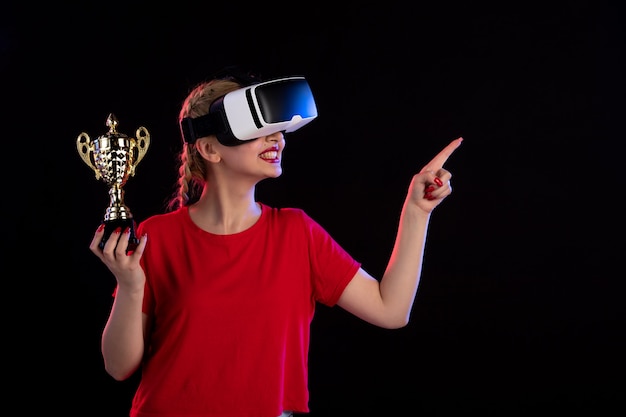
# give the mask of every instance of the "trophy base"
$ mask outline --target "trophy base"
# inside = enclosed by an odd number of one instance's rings
[[[135,222],[133,218],[127,218],[123,219],[119,219],[111,220],[107,220],[103,221],[104,226],[105,224],[104,235],[99,245],[99,249],[103,249],[105,244],[113,232],[119,227],[122,232],[128,228],[130,232],[129,238],[129,242],[127,252],[132,251],[138,246],[139,240],[135,234]]]

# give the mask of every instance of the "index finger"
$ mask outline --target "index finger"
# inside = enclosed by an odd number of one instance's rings
[[[444,164],[456,149],[459,147],[464,138],[460,137],[451,142],[442,150],[427,164],[423,167],[420,173],[427,171],[436,171],[442,168]]]

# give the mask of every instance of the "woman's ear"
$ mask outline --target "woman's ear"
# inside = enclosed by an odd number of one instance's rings
[[[212,139],[208,138],[201,138],[196,141],[195,146],[198,153],[206,160],[210,162],[219,162],[221,159],[221,155],[217,151],[215,147]]]

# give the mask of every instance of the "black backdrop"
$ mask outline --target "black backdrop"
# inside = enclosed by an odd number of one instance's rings
[[[310,362],[311,416],[442,415],[475,412],[494,415],[534,412],[602,411],[625,408],[624,274],[619,256],[623,253],[620,154],[624,113],[624,33],[618,7],[578,0],[554,7],[483,6],[470,2],[433,5],[357,4],[331,7],[314,4],[249,5],[199,4],[87,4],[7,5],[0,19],[3,112],[5,253],[7,361],[12,362],[9,385],[22,410],[39,407],[69,415],[126,416],[136,379],[117,383],[104,373],[98,341],[109,310],[114,279],[86,248],[108,202],[106,187],[80,159],[74,142],[81,131],[95,137],[106,132],[105,119],[111,111],[119,120],[119,131],[131,135],[142,125],[151,132],[151,146],[126,187],[126,202],[138,220],[161,211],[176,182],[175,154],[181,148],[175,117],[189,88],[226,65],[248,65],[266,76],[305,75],[314,89],[320,117],[290,138],[283,158],[284,176],[260,184],[257,197],[271,205],[303,207],[373,274],[382,275],[393,243],[398,215],[411,176],[454,137],[466,138],[446,166],[452,171],[454,192],[432,216],[422,280],[410,325],[395,332],[372,327],[339,310],[320,306],[313,324]]]

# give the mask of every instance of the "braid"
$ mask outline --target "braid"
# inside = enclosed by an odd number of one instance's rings
[[[193,197],[189,190],[194,188],[191,170],[190,170],[188,161],[190,150],[188,149],[194,145],[183,144],[183,150],[178,154],[179,166],[178,170],[179,174],[179,177],[177,181],[177,188],[167,206],[167,211],[172,211],[180,207],[186,206]]]

